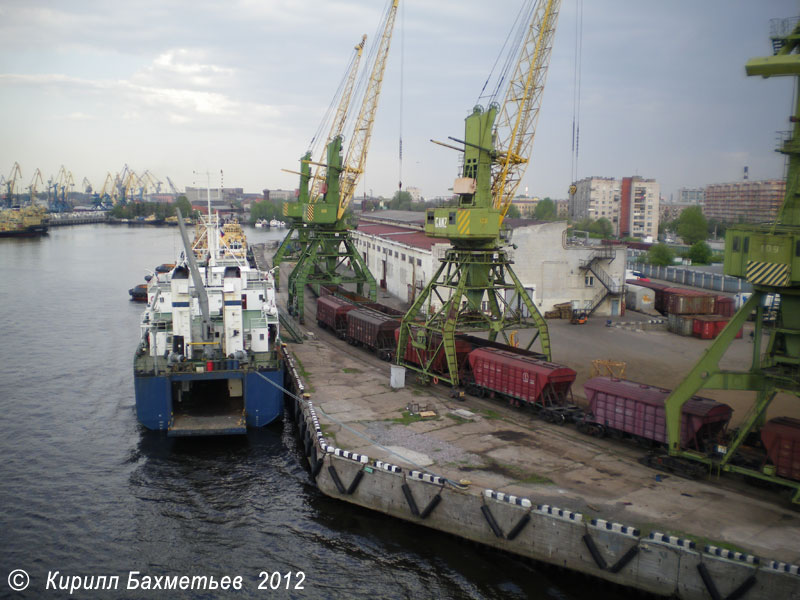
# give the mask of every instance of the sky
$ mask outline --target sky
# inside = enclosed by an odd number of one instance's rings
[[[296,189],[297,177],[281,169],[297,170],[342,78],[356,42],[365,34],[374,42],[387,0],[129,0],[120,3],[103,0],[2,0],[0,8],[0,172],[7,178],[16,160],[26,188],[38,167],[47,181],[64,164],[80,189],[84,176],[96,189],[126,165],[138,173],[148,170],[165,183],[168,176],[178,188],[209,183],[259,193],[264,189]],[[789,78],[746,77],[743,67],[749,58],[770,55],[769,20],[799,15],[800,5],[791,0],[605,0],[601,2],[563,0],[530,161],[518,193],[563,199],[573,178],[639,176],[656,179],[666,200],[679,189],[739,180],[748,165],[751,180],[783,177],[784,158],[775,152],[777,131],[789,130],[794,82]],[[458,171],[458,153],[429,142],[463,137],[464,119],[477,102],[523,0],[401,0],[364,175],[356,193],[392,196],[400,185],[419,188],[425,198],[448,195]],[[573,150],[573,123],[580,131],[577,159]],[[576,48],[581,45],[579,74],[576,78]],[[579,84],[580,110],[575,111],[576,80]]]

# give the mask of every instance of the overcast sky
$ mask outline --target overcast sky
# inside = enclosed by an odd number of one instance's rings
[[[365,32],[373,42],[387,0],[126,0],[73,0],[67,1],[5,0],[0,4],[0,171],[6,176],[18,160],[26,187],[38,167],[48,179],[64,164],[79,185],[85,176],[98,189],[108,172],[149,170],[165,182],[168,175],[178,187],[206,183],[193,172],[224,173],[224,185],[254,191],[297,188],[296,177],[280,170],[297,168],[341,79],[355,43]],[[746,78],[743,67],[748,58],[770,55],[769,19],[798,16],[798,3],[790,0],[606,0],[583,2],[580,137],[577,177],[638,175],[659,180],[664,198],[679,189],[740,179],[747,164],[751,179],[783,177],[783,157],[774,152],[777,131],[789,129],[793,84],[790,78]],[[403,136],[402,182],[429,198],[447,194],[457,173],[457,153],[429,142],[463,136],[463,120],[475,103],[523,0],[402,0],[366,169],[357,193],[394,194],[401,174],[397,141]],[[572,176],[572,140],[577,0],[563,0],[531,161],[520,192],[565,199]]]

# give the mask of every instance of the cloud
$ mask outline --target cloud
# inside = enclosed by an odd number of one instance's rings
[[[208,52],[201,49],[176,48],[168,50],[156,57],[151,64],[133,75],[131,79],[134,83],[151,86],[168,86],[183,88],[213,88],[220,89],[232,86],[236,73],[235,69],[214,64],[208,62]]]

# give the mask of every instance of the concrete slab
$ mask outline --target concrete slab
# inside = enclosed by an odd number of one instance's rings
[[[550,504],[648,529],[673,531],[735,546],[762,556],[793,563],[800,563],[800,515],[789,507],[786,495],[750,486],[730,476],[709,482],[662,476],[637,462],[644,449],[610,440],[585,437],[573,428],[547,424],[527,413],[488,399],[466,398],[463,402],[450,399],[444,386],[420,387],[409,372],[403,390],[389,388],[389,366],[360,349],[352,347],[324,331],[318,331],[319,342],[291,346],[315,387],[311,400],[336,421],[361,428],[374,445],[319,416],[335,434],[338,446],[395,464],[401,460],[375,445],[393,447],[416,463],[453,480],[470,479],[472,489],[492,489],[531,498],[534,503]],[[552,320],[550,328],[555,360],[576,369],[579,378],[573,389],[577,400],[581,400],[583,382],[589,378],[593,358],[626,361],[628,378],[674,388],[707,347],[709,342],[658,331],[641,333],[605,326],[599,320],[592,320],[580,327]],[[723,364],[738,368],[748,365],[752,347],[746,339],[737,341]],[[430,421],[402,417],[409,402],[435,407],[441,416]],[[796,400],[785,405],[774,403],[772,409],[800,418]],[[740,416],[749,400],[728,395],[724,398]],[[447,412],[464,409],[479,417],[473,420],[448,417]],[[305,304],[310,312],[316,304],[309,295]],[[305,323],[313,322],[309,312]]]

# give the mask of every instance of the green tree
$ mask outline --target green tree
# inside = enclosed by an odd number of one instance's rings
[[[712,251],[709,245],[704,241],[699,241],[691,246],[688,252],[688,258],[695,264],[707,264],[711,261]]]
[[[534,210],[533,217],[537,220],[541,220],[545,221],[554,220],[557,218],[557,210],[554,202],[548,197],[546,197],[538,202]]]
[[[608,238],[613,236],[613,227],[611,223],[608,219],[602,217],[589,225],[589,232],[596,234],[604,238]]]
[[[705,241],[708,236],[708,224],[699,206],[694,206],[684,209],[679,217],[676,231],[686,244],[692,245],[700,241]]]
[[[280,208],[270,201],[266,200],[262,200],[251,205],[250,216],[251,223],[263,219],[270,220],[277,217],[278,214],[282,214],[282,208]]]
[[[657,244],[650,247],[648,251],[648,262],[653,265],[662,266],[668,266],[673,264],[674,252],[671,248],[664,244]]]
[[[413,199],[410,193],[399,189],[394,195],[389,204],[389,209],[400,210],[410,210],[412,205]]]
[[[517,219],[521,218],[521,214],[519,208],[512,203],[508,208],[506,215],[507,218]]]
[[[175,203],[175,207],[179,208],[183,217],[191,217],[193,210],[191,204],[188,199],[185,195],[181,195],[176,199]]]

